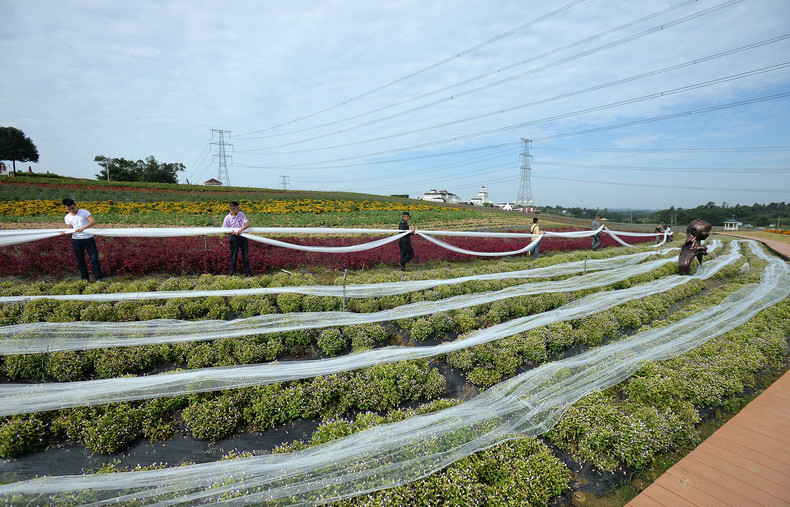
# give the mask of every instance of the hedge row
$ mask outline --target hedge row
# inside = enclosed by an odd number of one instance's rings
[[[560,448],[569,452],[578,460],[591,463],[601,470],[614,470],[619,468],[640,469],[647,467],[656,455],[696,443],[700,437],[695,425],[700,421],[698,407],[717,407],[742,394],[745,389],[759,387],[761,373],[781,366],[786,358],[790,327],[790,301],[786,300],[762,312],[744,325],[676,358],[648,363],[623,384],[587,396],[568,410],[547,436]]]
[[[215,441],[240,431],[263,431],[299,418],[306,419],[336,417],[354,410],[371,411],[386,411],[405,403],[435,399],[445,391],[445,378],[423,360],[372,366],[361,371],[336,374],[288,384],[275,384],[227,391],[78,408],[4,418],[0,431],[0,457],[11,458],[39,450],[56,441],[79,442],[98,454],[111,454],[123,450],[142,437],[157,442],[173,437],[181,426],[196,439]]]

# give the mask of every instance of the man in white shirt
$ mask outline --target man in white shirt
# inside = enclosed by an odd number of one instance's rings
[[[68,228],[74,229],[72,236],[72,246],[77,262],[81,278],[87,282],[89,279],[89,275],[85,260],[85,253],[87,250],[88,255],[96,281],[103,281],[103,275],[99,262],[99,256],[94,237],[94,235],[84,231],[87,229],[94,226],[97,222],[90,212],[84,209],[79,209],[74,201],[68,197],[62,200],[68,211],[64,219]],[[63,232],[60,234],[64,235],[67,233]]]

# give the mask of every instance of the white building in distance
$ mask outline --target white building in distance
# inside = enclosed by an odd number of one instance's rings
[[[476,206],[483,206],[491,201],[489,199],[488,193],[485,186],[482,186],[480,191],[477,196],[471,199],[471,203]]]
[[[423,195],[422,200],[435,202],[456,203],[461,202],[461,198],[457,195],[446,190],[440,190],[432,189]]]

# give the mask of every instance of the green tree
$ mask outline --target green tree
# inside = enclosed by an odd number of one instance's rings
[[[95,177],[100,180],[168,183],[177,183],[177,173],[186,169],[182,163],[168,163],[158,162],[152,155],[143,160],[132,161],[122,158],[109,158],[99,154],[94,159],[102,169]]]
[[[12,161],[13,170],[16,174],[15,161],[26,162],[38,162],[39,158],[39,154],[37,148],[30,138],[25,136],[24,132],[19,129],[12,127],[0,127],[0,160],[7,160]]]
[[[765,204],[742,205],[738,204],[725,207],[716,205],[712,201],[692,209],[674,208],[657,211],[651,215],[651,219],[656,222],[663,221],[667,223],[670,216],[674,213],[676,218],[675,223],[681,227],[697,218],[704,220],[715,226],[721,226],[726,219],[734,218],[745,224],[749,224],[758,227],[767,227],[780,221],[780,217],[788,215],[788,204],[784,202]]]

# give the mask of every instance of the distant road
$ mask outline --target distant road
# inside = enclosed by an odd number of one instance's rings
[[[714,231],[714,234],[757,240],[765,244],[780,256],[786,260],[790,260],[790,235],[786,235],[760,231],[742,231],[728,232]]]

